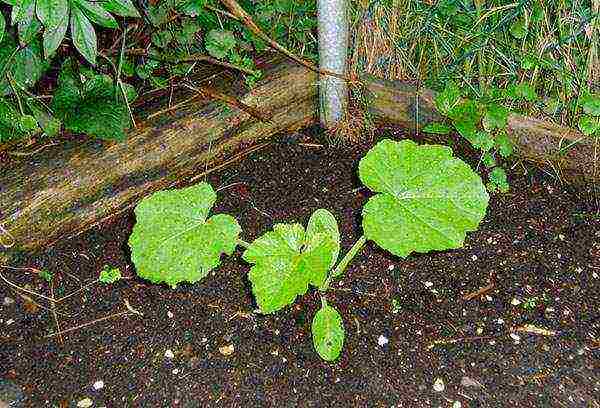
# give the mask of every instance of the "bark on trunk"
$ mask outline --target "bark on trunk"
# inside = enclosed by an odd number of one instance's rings
[[[32,156],[18,158],[4,165],[0,174],[0,260],[3,247],[14,241],[12,248],[23,250],[39,249],[57,240],[77,234],[132,207],[138,200],[152,192],[189,180],[213,164],[275,135],[299,129],[317,121],[317,75],[293,63],[274,62],[264,67],[266,77],[251,91],[237,91],[237,98],[259,112],[227,106],[218,101],[198,98],[182,103],[175,102],[170,110],[158,105],[139,116],[144,119],[123,143],[112,143],[96,140],[79,141],[48,148]],[[509,132],[523,157],[538,162],[559,164],[561,168],[591,177],[594,159],[594,145],[585,140],[566,150],[565,146],[582,139],[578,132],[538,120],[512,114],[509,121]],[[372,112],[377,119],[414,129],[431,121],[441,119],[434,109],[434,92],[419,89],[410,84],[370,79],[367,84]],[[217,90],[231,95],[232,81],[225,79],[212,86]],[[270,118],[267,122],[260,120],[261,115]]]

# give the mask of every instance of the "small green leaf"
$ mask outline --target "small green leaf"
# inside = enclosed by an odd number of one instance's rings
[[[117,15],[124,17],[141,17],[135,6],[133,4],[131,0],[108,0],[103,2],[104,9]]]
[[[503,106],[495,104],[488,105],[482,122],[483,126],[486,131],[490,132],[496,129],[504,129],[507,125],[509,110]]]
[[[582,107],[584,112],[589,115],[596,116],[600,116],[600,95],[587,94],[581,99],[580,103]]]
[[[487,151],[489,152],[484,153],[482,157],[482,162],[487,168],[491,168],[495,166],[496,166],[496,161],[494,156],[491,152]]]
[[[314,242],[319,240],[319,235],[324,235],[334,244],[333,247],[329,269],[334,267],[338,257],[340,249],[340,236],[337,222],[332,213],[325,209],[317,209],[311,216],[307,224],[306,235],[307,247],[313,247],[318,245]]]
[[[111,28],[117,28],[118,26],[117,22],[113,16],[107,11],[101,5],[94,1],[82,0],[73,0],[77,7],[79,7],[89,19],[92,22],[104,27]]]
[[[236,40],[234,35],[231,31],[225,30],[220,30],[214,29],[209,31],[205,39],[205,45],[206,49],[211,56],[215,58],[220,59],[224,58],[230,50],[234,48],[236,44]]]
[[[362,182],[369,188],[378,194],[371,198],[363,208],[363,229],[366,237],[393,254],[404,257],[414,251],[423,253],[433,250],[442,250],[461,247],[467,231],[475,230],[485,214],[489,197],[479,176],[466,164],[460,160],[452,157],[452,150],[444,146],[428,145],[419,146],[410,140],[399,141],[383,140],[370,150],[361,160],[359,166],[359,175]]]
[[[261,312],[266,313],[272,313],[294,302],[297,296],[305,294],[309,284],[318,287],[322,286],[327,277],[327,273],[339,251],[339,243],[333,239],[337,235],[335,230],[333,216],[328,215],[322,210],[318,210],[311,220],[310,231],[305,232],[300,224],[276,224],[273,229],[255,240],[243,254],[243,259],[253,265],[248,275],[252,285],[252,289]]]
[[[339,356],[343,347],[345,335],[344,327],[342,319],[338,311],[329,305],[325,305],[315,315],[312,322],[312,332],[313,344],[315,349],[321,358],[327,361],[335,361]]]
[[[494,140],[488,132],[482,131],[477,131],[475,136],[471,142],[474,147],[486,152],[490,150],[494,147]]]
[[[506,173],[503,169],[499,167],[495,167],[489,174],[489,179],[488,188],[492,191],[499,191],[505,193],[509,191],[509,186]]]
[[[436,122],[432,122],[428,124],[422,129],[425,133],[440,134],[445,135],[450,133],[452,129],[451,127],[444,123]]]
[[[514,99],[520,99],[525,100],[529,102],[533,102],[537,100],[538,96],[533,86],[528,83],[523,83],[516,85],[512,84],[507,87],[507,96],[508,96]]]
[[[54,277],[54,272],[49,271],[44,269],[39,271],[39,276],[46,281],[46,282],[51,283]]]
[[[122,275],[120,269],[112,267],[105,265],[99,276],[98,281],[105,284],[111,284],[121,279]]]
[[[534,57],[530,55],[525,55],[521,60],[521,68],[528,70],[534,69],[538,64],[537,63],[537,59]]]
[[[208,214],[216,199],[216,194],[210,185],[205,182],[200,184],[179,190],[159,191],[142,200],[135,208],[136,223],[129,239],[132,260],[136,267],[139,276],[156,283],[164,282],[174,287],[181,282],[196,282],[208,275],[210,271],[219,265],[221,254],[231,255],[235,249],[241,228],[234,218],[225,214],[215,215],[207,219]]]
[[[597,132],[600,133],[600,117],[596,117],[588,115],[581,115],[578,121],[578,126],[580,130],[584,135],[589,136],[595,135]]]
[[[526,37],[528,33],[528,27],[526,22],[525,19],[520,19],[518,20],[517,20],[512,24],[510,28],[510,32],[513,37],[517,39],[522,39]]]
[[[19,125],[20,130],[26,133],[30,133],[38,129],[38,124],[34,116],[25,114],[27,115],[22,115],[19,120],[18,127]]]
[[[514,149],[513,144],[511,140],[505,131],[501,131],[496,135],[495,139],[495,143],[499,153],[504,158],[508,158],[512,154]]]
[[[459,102],[461,96],[459,87],[452,81],[448,81],[443,91],[438,94],[435,99],[435,103],[438,111],[446,116]]]
[[[83,12],[79,7],[73,7],[71,10],[71,34],[73,38],[73,43],[77,49],[81,54],[90,64],[95,65],[97,52],[97,40],[95,30],[93,26]]]

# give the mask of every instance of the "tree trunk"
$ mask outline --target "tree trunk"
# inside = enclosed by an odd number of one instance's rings
[[[208,167],[276,135],[297,130],[315,122],[317,109],[316,74],[293,63],[266,63],[264,80],[251,90],[232,91],[233,81],[223,76],[206,94],[216,96],[220,92],[235,95],[240,102],[251,107],[232,107],[205,97],[181,96],[168,110],[159,104],[138,116],[144,119],[123,144],[90,139],[49,147],[31,156],[16,158],[4,165],[0,180],[0,250],[7,246],[21,250],[36,250],[63,238],[75,235],[128,209],[149,193],[186,181],[194,181]],[[511,115],[509,122],[510,134],[523,157],[542,163],[557,162],[563,169],[576,171],[587,176],[592,176],[594,157],[593,144],[584,141],[568,149],[563,146],[579,140],[580,134],[572,130],[520,115]],[[380,120],[414,128],[440,118],[434,109],[433,92],[416,88],[410,84],[369,79],[366,84],[370,94],[371,112]]]

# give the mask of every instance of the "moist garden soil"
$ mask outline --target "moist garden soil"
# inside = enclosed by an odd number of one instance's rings
[[[346,329],[346,342],[339,362],[324,363],[313,350],[310,323],[321,302],[314,290],[283,311],[270,315],[257,314],[246,275],[250,267],[242,260],[240,247],[232,257],[223,257],[222,266],[199,284],[181,284],[175,290],[136,278],[127,244],[135,219],[132,211],[73,239],[62,241],[42,252],[14,258],[10,266],[48,270],[55,274],[51,286],[33,270],[1,269],[2,276],[26,289],[59,298],[96,279],[104,265],[119,267],[127,278],[111,285],[96,284],[61,303],[56,316],[0,283],[0,393],[22,392],[27,401],[21,406],[84,406],[91,401],[94,407],[256,407],[260,406],[421,407],[600,407],[600,222],[597,193],[589,183],[578,187],[564,184],[551,175],[517,162],[509,172],[511,187],[509,194],[493,195],[479,231],[469,233],[463,249],[397,258],[368,243],[328,294],[328,302],[340,310]],[[298,221],[305,224],[315,208],[328,208],[339,221],[343,247],[346,251],[360,235],[360,209],[370,195],[357,178],[358,161],[375,142],[360,145],[328,147],[309,131],[249,155],[241,161],[206,177],[219,193],[214,213],[225,212],[237,217],[243,229],[242,238],[251,242],[278,222]],[[127,313],[52,337],[58,326],[64,331],[126,310],[125,300],[143,316]],[[458,155],[476,168],[479,159],[458,143],[454,148]],[[403,132],[387,129],[378,134],[395,139],[405,138]]]

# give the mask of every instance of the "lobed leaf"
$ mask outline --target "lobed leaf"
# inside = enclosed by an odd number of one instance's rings
[[[258,306],[263,313],[272,313],[294,302],[297,296],[305,294],[309,284],[319,287],[323,285],[327,277],[327,273],[336,261],[339,250],[339,234],[335,220],[327,210],[316,210],[310,220],[306,233],[300,224],[276,224],[273,229],[255,240],[243,254],[243,259],[252,264],[249,277]]]
[[[219,265],[221,254],[231,255],[235,249],[241,228],[234,218],[225,214],[219,214],[206,219],[216,199],[216,194],[210,185],[205,182],[200,184],[179,190],[159,191],[141,201],[135,209],[136,221],[129,243],[132,253],[132,260],[136,266],[138,275],[155,283],[166,283],[174,287],[181,282],[196,282],[205,277],[211,270]]]
[[[371,198],[363,208],[363,229],[366,237],[393,254],[404,257],[413,252],[428,252],[432,250],[442,250],[461,247],[467,231],[474,231],[485,214],[489,197],[479,176],[465,163],[453,157],[451,149],[443,146],[427,145],[420,146],[409,140],[398,142],[390,140],[383,140],[370,150],[359,163],[359,175],[362,182],[378,194]]]
[[[339,356],[343,347],[345,335],[344,327],[342,319],[338,311],[334,308],[328,305],[324,305],[316,314],[312,322],[312,335],[314,347],[320,357],[327,361],[335,361]]]

